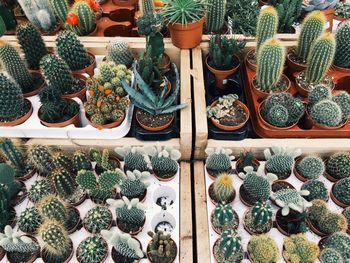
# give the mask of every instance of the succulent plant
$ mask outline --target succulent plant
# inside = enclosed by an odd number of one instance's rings
[[[96,150],[98,149],[92,148],[89,150],[89,154],[92,161],[96,162],[96,164],[100,166],[104,171],[109,171],[114,170],[114,168],[110,161],[109,157],[110,157],[108,149],[104,149],[101,151]]]
[[[53,167],[52,161],[53,162],[51,154],[49,148],[45,146],[39,145],[34,145],[29,149],[29,153],[30,161],[42,176],[44,176],[48,175],[52,171]]]
[[[10,225],[7,225],[4,230],[4,233],[0,233],[0,245],[6,252],[10,253],[14,252],[15,253],[31,253],[35,252],[39,249],[40,249],[39,245],[35,242],[29,237],[25,236],[20,236],[20,234],[14,231]]]
[[[223,172],[228,172],[231,170],[232,166],[231,161],[235,160],[233,155],[232,157],[232,150],[228,149],[218,148],[215,149],[211,148],[207,148],[205,151],[208,156],[206,160],[206,167],[209,172],[215,175],[217,175]]]
[[[265,41],[269,39],[274,37],[277,32],[278,26],[278,20],[279,20],[277,11],[274,7],[270,6],[268,6],[265,8],[260,10],[260,13],[257,19],[256,34],[257,44],[256,53],[258,54],[260,48]]]
[[[73,171],[73,166],[71,158],[69,157],[64,153],[60,150],[55,150],[51,152],[53,164],[56,168],[59,168],[64,169],[70,172]]]
[[[101,232],[101,230],[108,229],[111,227],[112,221],[112,214],[110,210],[106,207],[102,206],[96,206],[88,211],[83,220],[83,224],[87,231],[91,233],[96,234]]]
[[[346,122],[348,119],[350,115],[350,95],[348,92],[344,91],[341,91],[336,94],[336,95],[332,97],[332,100],[338,104],[341,110],[342,114],[342,122]]]
[[[253,221],[254,226],[258,225],[263,224],[261,225],[267,224],[272,217],[272,209],[270,205],[268,203],[256,202],[250,211],[252,215]]]
[[[349,177],[350,173],[350,153],[344,152],[339,152],[330,156],[327,162],[326,169],[327,173],[336,179],[341,179],[347,177]]]
[[[323,243],[323,247],[326,248],[334,249],[336,251],[340,254],[341,254],[343,261],[341,262],[345,262],[350,259],[350,235],[347,234],[342,232],[337,232],[326,238]]]
[[[325,248],[327,249],[323,249],[320,254],[320,259],[322,263],[342,263],[343,261],[341,254],[335,250],[331,248]]]
[[[223,1],[212,0],[208,1],[208,12],[206,18],[205,26],[208,32],[219,32],[223,25],[224,25],[226,12],[226,7],[227,1],[225,0]]]
[[[248,166],[252,166],[252,167],[256,168],[255,165],[256,165],[254,161],[254,154],[252,151],[248,150],[240,152],[239,158],[236,163],[236,172],[244,171],[243,170],[244,168]],[[237,163],[239,159],[241,162],[239,166],[240,167],[237,167]]]
[[[344,209],[343,214],[347,220],[348,226],[349,229],[350,225],[350,207],[348,207]]]
[[[149,172],[141,172],[137,170],[132,171],[134,172],[128,171],[127,171],[125,175],[120,169],[116,169],[116,170],[119,174],[121,178],[119,182],[117,183],[120,189],[121,196],[125,196],[130,199],[137,198],[141,198],[146,192],[149,185],[149,183],[144,181],[151,176]]]
[[[51,6],[55,14],[59,19],[62,23],[65,23],[66,21],[69,9],[69,4],[67,0],[49,0]]]
[[[54,193],[54,189],[50,182],[46,179],[39,179],[41,180],[37,180],[34,182],[29,190],[28,195],[30,200],[35,203],[38,202],[44,197]]]
[[[330,88],[321,84],[317,85],[314,88],[309,91],[308,96],[308,106],[311,107],[317,103],[323,100],[328,100],[332,98],[332,96]]]
[[[67,19],[65,21],[65,28],[70,30],[76,33],[77,35],[82,36],[88,35],[94,31],[96,27],[96,15],[94,11],[87,1],[80,1],[75,3],[69,11],[67,15]]]
[[[312,203],[309,202],[302,197],[305,196],[309,195],[309,191],[305,190],[298,191],[294,189],[288,188],[284,189],[281,189],[276,192],[271,196],[272,200],[274,200],[278,206],[282,207],[282,216],[286,216],[289,214],[290,210],[291,209],[300,213],[304,212],[307,208],[312,206]]]
[[[226,203],[230,203],[231,200],[235,193],[235,191],[233,183],[233,176],[229,174],[225,173],[220,174],[215,180],[213,184],[213,194],[216,202],[220,202],[224,204]]]
[[[348,39],[349,39],[350,27],[350,22],[348,21],[343,22],[345,23],[341,23],[337,29],[335,37],[336,37],[336,51],[334,60],[334,64],[337,66],[345,68],[349,68],[350,66],[350,45]],[[343,3],[346,4],[348,3]]]
[[[285,237],[284,240],[283,244],[284,248],[283,254],[284,258],[290,262],[290,263],[307,262],[314,262],[318,257],[320,253],[320,250],[317,244],[308,240],[304,234],[295,234],[297,235],[292,235],[289,237]]]
[[[6,164],[2,163],[0,163],[0,185],[4,187],[6,189],[7,195],[7,200],[11,200],[15,198],[20,193],[21,189],[21,185],[15,178],[15,170],[10,166]]]
[[[291,174],[293,167],[295,158],[301,155],[301,150],[292,148],[274,146],[270,148],[272,149],[265,149],[264,152],[265,160],[266,158],[265,168],[267,172],[273,173],[277,175],[279,179],[283,179],[287,178]]]
[[[347,205],[350,205],[350,190],[349,192],[350,184],[350,178],[344,178],[335,183],[334,186],[333,193],[336,199]]]
[[[223,231],[219,239],[218,238],[218,242],[217,246],[214,246],[214,256],[217,258],[218,262],[238,262],[242,260],[243,258],[243,252],[241,242],[241,238],[237,233],[236,231],[232,230],[226,230],[224,231]]]
[[[102,237],[96,236],[90,236],[81,242],[77,248],[77,250],[76,254],[79,261],[79,262],[84,263],[97,263],[102,262],[108,253],[108,248],[107,243]]]
[[[148,234],[152,239],[149,244],[149,250],[146,252],[148,253],[150,257],[152,262],[157,263],[168,263],[173,262],[176,257],[177,253],[177,247],[175,243],[171,238],[170,234],[163,233],[163,231],[158,231],[155,233],[149,230]]]
[[[309,113],[313,121],[320,125],[331,127],[335,127],[340,125],[342,121],[342,113],[341,109],[338,104],[331,100],[325,99],[318,102],[314,105],[311,108]]]
[[[128,43],[127,43],[122,40],[115,39],[110,42],[107,47],[107,59],[108,61],[112,61],[116,64],[121,64],[125,65],[129,68],[132,64],[134,60],[134,58],[129,48]]]
[[[321,199],[325,201],[329,200],[328,199],[328,191],[325,185],[322,181],[314,180],[314,179],[306,182],[302,185],[301,190],[305,190],[309,191],[309,195],[304,197],[307,201],[311,201],[315,199]]]
[[[41,215],[39,210],[35,207],[29,207],[22,211],[18,220],[18,225],[20,230],[26,233],[36,233],[43,221],[43,219]]]
[[[323,161],[320,157],[316,156],[306,156],[301,159],[301,161],[296,165],[296,169],[299,174],[303,177],[307,179],[316,179],[323,175],[325,171],[325,165]]]
[[[128,170],[132,171],[137,170],[142,172],[150,170],[149,169],[148,165],[149,167],[150,160],[143,147],[136,147],[124,146],[115,149],[115,152],[122,157],[123,156],[125,169]]]
[[[264,235],[259,235],[261,236],[252,236],[248,244],[247,250],[254,263],[278,262],[280,256],[279,255],[278,247],[273,239],[269,237]]]
[[[76,150],[73,155],[72,162],[73,166],[73,170],[76,172],[78,172],[81,170],[90,170],[92,169],[92,165],[89,159],[89,157],[87,153],[81,150]]]
[[[221,232],[225,230],[233,229],[234,230],[238,228],[239,220],[238,216],[234,210],[233,209],[231,204],[226,204],[218,203],[213,211],[211,215],[211,222],[213,226],[217,231]]]

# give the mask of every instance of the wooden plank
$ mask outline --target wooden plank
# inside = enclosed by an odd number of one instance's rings
[[[207,218],[207,212],[208,214],[207,208],[206,191],[205,180],[204,167],[204,163],[200,161],[196,161],[194,164],[194,196],[195,200],[196,226],[197,253],[197,262],[204,263],[210,263],[211,253],[211,249],[209,243],[209,224]]]
[[[255,41],[255,37],[245,36],[241,34],[226,34],[225,36],[230,38],[243,39],[247,41],[248,42],[253,42]],[[277,34],[276,37],[277,38],[281,40],[297,40],[299,34],[297,33],[293,34]],[[209,41],[212,35],[203,35],[202,37],[202,41]]]
[[[191,174],[190,163],[186,162],[181,162],[180,191],[180,250],[179,254],[181,263],[193,263],[193,245],[192,241],[193,237],[192,238],[193,233],[192,228],[192,204],[191,199],[192,201],[191,192]]]

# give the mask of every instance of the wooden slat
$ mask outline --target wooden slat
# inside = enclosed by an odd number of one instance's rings
[[[229,37],[230,38],[243,39],[247,41],[248,42],[254,42],[256,38],[252,37],[245,36],[241,34],[226,34],[225,36]],[[276,37],[277,38],[281,40],[296,40],[298,37],[298,33],[294,33],[296,34],[277,34]],[[202,41],[205,42],[205,41],[209,41],[212,35],[203,35],[202,37]]]

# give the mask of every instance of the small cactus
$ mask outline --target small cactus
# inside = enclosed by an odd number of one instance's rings
[[[272,209],[270,205],[266,203],[257,202],[251,209],[251,212],[253,220],[254,225],[265,224],[267,224],[272,217]]]
[[[309,91],[308,96],[308,103],[309,107],[314,105],[319,102],[326,99],[328,100],[332,98],[332,96],[330,88],[326,86],[322,85],[316,85],[314,88]]]
[[[336,95],[332,97],[332,100],[338,104],[341,110],[342,114],[342,122],[346,122],[348,119],[350,115],[350,95],[348,92],[344,91],[341,91],[336,94]]]
[[[50,195],[45,197],[40,201],[39,205],[41,212],[45,218],[55,220],[63,224],[67,221],[68,217],[68,213],[67,209],[63,203],[54,196]]]
[[[132,171],[134,172],[128,171],[127,171],[125,175],[120,169],[117,169],[117,170],[121,176],[121,180],[118,183],[119,188],[120,186],[120,191],[123,196],[125,196],[130,199],[137,198],[141,198],[146,192],[149,185],[149,183],[144,181],[151,176],[149,172],[141,172],[137,170]]]
[[[239,219],[236,213],[233,209],[231,204],[224,204],[218,203],[212,213],[211,217],[211,221],[214,228],[215,229],[220,232],[230,229],[234,229],[234,230],[238,228]]]
[[[79,172],[81,170],[90,170],[92,169],[92,165],[89,159],[89,157],[87,153],[81,150],[78,150],[74,152],[74,153],[72,161],[73,163],[73,169],[75,172]]]
[[[278,247],[273,239],[269,237],[264,235],[259,235],[261,236],[252,236],[248,244],[247,250],[254,263],[278,262],[280,256],[279,255]]]
[[[147,252],[151,259],[151,262],[158,263],[169,263],[173,262],[176,257],[177,254],[177,250],[175,242],[171,238],[170,234],[163,233],[162,231],[158,231],[155,233],[149,230],[148,234],[152,239],[149,244],[149,249]]]
[[[131,52],[127,43],[122,40],[112,40],[107,47],[107,59],[108,61],[112,61],[116,64],[123,64],[130,68],[134,60],[134,58]]]
[[[69,4],[67,0],[49,0],[51,6],[55,14],[60,20],[63,23],[67,22],[66,21],[69,9]]]
[[[59,150],[55,150],[51,152],[53,164],[56,168],[59,168],[64,169],[70,172],[73,170],[73,165],[71,160],[70,157],[69,157],[61,151]]]
[[[335,183],[334,186],[333,193],[336,199],[337,199],[343,203],[348,206],[350,205],[350,190],[349,192],[350,184],[350,178],[344,178]]]
[[[232,150],[228,149],[218,148],[215,149],[211,148],[207,148],[205,151],[208,156],[206,160],[206,167],[209,173],[215,175],[221,174],[223,172],[229,172],[232,168],[232,164],[230,163],[234,160],[234,156],[232,156]]]
[[[9,162],[16,172],[15,176],[18,178],[22,177],[22,176],[26,175],[28,166],[26,163],[27,152],[20,140],[11,139],[7,138],[2,138],[4,139],[0,139],[0,151],[6,158]]]
[[[91,236],[81,242],[77,248],[77,253],[76,251],[77,259],[82,263],[97,263],[102,262],[108,253],[108,248],[107,243],[102,237],[96,236]]]
[[[331,248],[325,248],[327,249],[323,249],[320,254],[320,259],[322,263],[343,263],[343,259],[340,253],[335,250]]]
[[[54,193],[54,189],[53,187],[48,180],[44,179],[39,179],[41,180],[36,180],[32,185],[28,193],[29,198],[32,202],[36,203],[40,201],[44,197]]]
[[[112,224],[112,215],[111,211],[107,208],[102,206],[96,206],[88,211],[83,220],[83,224],[87,231],[94,234],[100,233],[102,229],[103,230],[106,229],[106,230],[110,229],[110,228]]]
[[[42,176],[44,176],[50,174],[51,170],[53,169],[52,158],[49,148],[45,146],[36,145],[32,147],[31,147],[29,151],[30,161],[39,172]]]
[[[87,2],[83,1],[77,1],[73,6],[68,14],[67,13],[67,18],[65,26],[68,29],[73,31],[78,35],[80,36],[84,36],[89,34],[93,32],[96,27],[96,15],[94,11]]]
[[[339,152],[330,156],[327,162],[326,169],[327,173],[336,179],[340,179],[344,178],[349,177],[350,173],[350,153],[344,152]]]
[[[348,40],[349,40],[350,34],[350,22],[345,20],[343,24],[342,22],[337,29],[335,37],[336,37],[336,51],[334,60],[334,64],[337,66],[345,68],[349,68],[350,66],[350,44]]]
[[[296,165],[296,169],[299,174],[303,177],[307,179],[316,179],[323,175],[325,171],[325,165],[323,161],[320,157],[316,156],[307,156],[303,158],[302,158],[300,162]]]
[[[284,248],[283,255],[285,259],[292,263],[303,262],[315,262],[320,254],[320,250],[317,244],[313,242],[308,241],[308,240],[304,234],[298,234],[296,235],[292,235],[289,237],[285,237],[284,240],[283,244]]]
[[[22,211],[19,217],[18,224],[20,230],[26,233],[36,233],[43,221],[43,219],[39,211],[36,207],[29,207]]]
[[[116,148],[115,151],[116,153],[124,158],[124,164],[127,170],[134,171],[132,170],[137,170],[141,172],[148,171],[149,169],[148,167],[150,162],[149,157],[145,152],[144,148],[140,147],[135,147],[125,146],[120,148]]]
[[[259,15],[257,19],[257,27],[256,34],[257,42],[256,53],[258,54],[261,46],[266,40],[274,37],[277,32],[278,26],[278,20],[279,20],[277,11],[274,7],[270,6],[265,7],[267,8],[261,9],[261,10]]]
[[[216,178],[213,184],[213,193],[215,200],[215,201],[223,203],[228,203],[232,202],[232,197],[234,196],[235,192],[232,175],[227,174],[223,173]]]
[[[328,191],[324,183],[320,181],[316,180],[313,179],[306,182],[302,185],[301,190],[305,190],[309,191],[309,195],[304,197],[307,201],[311,201],[315,199],[321,199],[325,201],[326,201],[329,199],[328,195]]]
[[[322,100],[311,107],[310,112],[310,116],[314,122],[318,123],[317,124],[329,127],[335,127],[340,125],[342,121],[342,114],[341,109],[338,104],[332,101],[333,100],[324,99],[326,100]]]
[[[205,25],[208,32],[219,32],[223,25],[224,25],[226,12],[226,0],[211,0],[207,2],[209,3],[208,7],[208,13],[207,13]]]
[[[219,258],[220,262],[237,262],[243,258],[243,254],[241,242],[241,237],[233,230],[225,230],[221,235],[219,240],[218,242],[218,246],[216,249],[214,246],[214,252],[216,256],[218,260]]]
[[[323,246],[326,250],[328,248],[333,249],[339,253],[343,259],[342,262],[347,262],[350,258],[350,235],[347,234],[342,232],[337,232],[326,238],[324,244],[323,242]]]
[[[302,197],[310,194],[307,190],[302,190],[298,192],[297,190],[289,188],[285,188],[287,189],[281,189],[276,192],[271,196],[272,200],[274,200],[278,206],[282,207],[282,216],[286,216],[289,214],[290,210],[291,209],[296,211],[300,213],[304,212],[307,208],[312,206],[312,203],[309,202]]]
[[[92,147],[89,151],[89,153],[91,160],[95,162],[105,171],[109,171],[114,170],[114,168],[110,161],[109,157],[109,153],[108,149],[104,149],[101,151],[99,151],[93,148]]]

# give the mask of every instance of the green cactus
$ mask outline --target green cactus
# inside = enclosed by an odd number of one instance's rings
[[[278,40],[274,38],[270,38],[264,42],[261,46],[257,55],[257,71],[256,80],[258,84],[260,90],[268,93],[272,92],[281,91],[276,84],[280,81],[283,71],[285,59],[285,52],[284,48]]]
[[[283,247],[284,245],[283,255],[286,260],[291,263],[308,262],[315,262],[320,254],[320,250],[317,244],[308,240],[304,234],[298,234],[296,235],[291,235],[290,237],[286,237],[284,238]]]
[[[342,263],[343,261],[341,254],[335,250],[331,248],[325,248],[327,249],[323,249],[320,254],[320,259],[322,263]]]
[[[2,17],[0,15],[0,37],[4,35],[7,29],[6,30],[6,25]]]
[[[158,263],[170,263],[174,261],[176,257],[177,253],[176,243],[172,240],[170,234],[163,233],[162,231],[158,231],[155,233],[149,230],[148,234],[152,239],[149,244],[149,248],[147,252],[151,259],[151,262]]]
[[[241,237],[239,236],[238,235],[236,231],[232,230],[224,230],[219,239],[217,247],[214,247],[214,251],[215,255],[219,262],[239,262],[243,257],[243,252],[241,242]]]
[[[113,40],[108,44],[107,49],[107,60],[115,62],[117,64],[121,64],[125,65],[129,68],[132,64],[134,60],[134,58],[129,48],[128,43],[122,40]],[[146,0],[144,1],[148,1],[150,0]]]
[[[343,214],[347,220],[348,226],[348,230],[350,227],[350,207],[348,207],[343,210]]]
[[[15,178],[15,170],[10,166],[4,163],[0,163],[0,185],[4,186],[6,189],[7,195],[7,199],[10,200],[14,199],[20,192],[21,190],[21,185]]]
[[[303,177],[307,179],[316,179],[323,175],[325,171],[325,165],[323,161],[320,157],[316,156],[307,156],[303,158],[302,158],[300,162],[296,165],[296,169],[299,174]]]
[[[20,230],[26,233],[36,233],[43,221],[43,219],[39,211],[36,207],[29,207],[22,211],[19,217],[18,221],[18,225]]]
[[[96,236],[90,236],[81,242],[77,248],[77,258],[79,262],[84,263],[98,263],[103,261],[108,253],[108,248],[107,243],[102,237]]]
[[[207,13],[205,25],[208,32],[219,32],[223,26],[225,21],[226,9],[226,0],[218,0],[220,1],[215,0],[212,0],[208,1],[208,13]]]
[[[350,153],[344,152],[339,152],[330,156],[327,162],[326,169],[327,173],[333,177],[337,179],[341,179],[347,177],[349,177],[350,173]]]
[[[288,110],[285,106],[281,105],[275,105],[269,110],[266,116],[266,121],[272,125],[278,127],[286,127],[288,126],[288,122],[289,116]]]
[[[256,54],[258,54],[261,46],[265,41],[269,39],[274,37],[277,32],[278,26],[278,14],[275,8],[271,6],[267,6],[266,8],[262,9],[261,10],[257,20],[256,41],[257,41]]]
[[[322,100],[311,107],[310,112],[310,116],[314,122],[315,122],[320,125],[331,127],[335,127],[340,125],[342,120],[342,114],[341,109],[338,104],[332,101],[333,100],[324,99],[326,100]]]
[[[308,103],[309,107],[314,105],[319,102],[326,99],[328,100],[332,98],[332,96],[330,88],[323,85],[318,85],[309,91],[308,96]]]
[[[89,151],[89,153],[91,160],[95,162],[105,171],[115,170],[114,169],[114,168],[110,161],[109,157],[109,153],[108,149],[104,149],[101,151],[99,151],[93,148],[92,147]]]
[[[213,184],[213,193],[216,201],[219,203],[219,202],[224,203],[230,203],[232,200],[232,196],[234,195],[235,191],[233,183],[233,179],[231,175],[223,173],[222,174],[218,176],[215,180]]]
[[[115,151],[117,154],[123,157],[125,169],[132,171],[137,170],[142,172],[147,171],[149,170],[148,165],[150,162],[148,155],[147,155],[142,147],[137,147],[123,146],[125,147],[116,148]]]
[[[64,199],[68,199],[75,193],[76,189],[76,187],[74,179],[70,173],[66,170],[63,168],[55,168],[51,173],[51,179],[53,183],[55,189],[57,193],[60,197]]]
[[[69,4],[67,0],[49,0],[51,6],[56,16],[60,19],[61,23],[65,23],[66,21],[69,9]]]
[[[4,155],[16,172],[15,176],[19,178],[25,175],[26,175],[28,166],[25,159],[26,157],[26,151],[20,141],[12,139],[7,138],[4,138],[0,139],[0,152]]]
[[[4,230],[5,226],[9,224],[11,219],[13,218],[13,215],[11,214],[10,207],[10,200],[8,197],[9,193],[8,188],[4,185],[0,185],[0,230],[1,232]]]
[[[71,172],[73,169],[73,165],[71,159],[60,150],[55,150],[52,152],[53,164],[55,167],[56,168],[62,168],[66,170]]]
[[[43,177],[49,174],[54,167],[52,161],[53,163],[52,157],[50,151],[48,147],[39,145],[36,145],[31,147],[29,151],[30,161]]]
[[[233,155],[232,157],[232,150],[220,148],[212,149],[214,148],[207,148],[205,151],[208,156],[206,160],[206,167],[209,173],[215,175],[217,175],[223,172],[228,172],[231,170],[232,166],[231,161],[235,160]]]
[[[350,94],[346,91],[340,91],[334,96],[333,96],[332,100],[338,104],[341,110],[342,114],[342,122],[346,122],[350,115]]]
[[[29,92],[34,88],[36,83],[34,79],[26,67],[23,61],[21,60],[20,56],[13,46],[3,41],[0,41],[0,62],[2,66],[8,74],[12,77],[22,90],[23,93]],[[1,80],[2,84],[5,80]],[[1,88],[2,91],[5,88]]]
[[[56,39],[56,49],[59,56],[65,61],[72,71],[84,69],[90,65],[92,61],[85,48],[78,38],[76,34],[68,30],[64,30],[59,33]]]
[[[321,200],[327,201],[328,199],[328,191],[323,182],[316,180],[309,180],[302,185],[301,190],[305,190],[309,191],[309,195],[304,197],[307,201],[311,201],[315,199],[323,199]]]
[[[271,197],[271,199],[275,201],[276,204],[282,208],[282,216],[286,216],[290,213],[290,209],[291,209],[300,213],[303,213],[308,207],[312,206],[312,203],[307,201],[302,197],[309,195],[309,192],[306,190],[297,191],[297,190],[290,188],[284,188],[286,189],[281,189],[275,192]]]
[[[347,234],[342,232],[337,232],[326,238],[324,244],[323,242],[323,247],[325,248],[329,248],[333,249],[339,253],[342,257],[343,261],[341,262],[347,262],[350,258],[350,235]]]
[[[350,178],[344,178],[335,183],[334,186],[333,193],[336,198],[343,203],[347,205],[350,205],[350,190],[349,192],[350,184]]]
[[[43,216],[49,219],[56,220],[61,223],[63,224],[67,221],[68,217],[68,213],[67,209],[63,203],[54,196],[52,195],[48,195],[40,200],[39,205],[41,212]]]
[[[298,41],[296,53],[298,57],[302,59],[306,64],[306,61],[310,52],[311,47],[315,40],[323,33],[325,29],[326,19],[322,11],[313,11],[307,15],[303,21]]]
[[[48,180],[44,179],[39,179],[41,180],[36,180],[32,185],[28,193],[29,198],[32,202],[36,203],[40,201],[44,197],[54,193],[54,189],[50,182]]]
[[[259,263],[278,262],[280,256],[277,245],[276,244],[274,240],[270,237],[263,235],[259,235],[261,236],[252,236],[248,244],[247,250],[254,263]]]
[[[73,165],[73,169],[76,173],[77,172],[81,170],[90,170],[92,169],[92,165],[89,159],[89,157],[87,153],[81,150],[76,150],[73,155],[72,163]]]
[[[336,37],[336,51],[334,60],[334,64],[337,66],[345,68],[349,68],[350,66],[350,44],[348,40],[349,40],[350,34],[350,22],[348,21],[343,22],[345,23],[341,23],[337,29],[335,37]]]
[[[334,59],[336,45],[334,37],[331,33],[325,33],[318,38],[317,38],[312,46],[307,59],[307,67],[305,72],[305,76],[306,80],[309,84],[317,84],[321,82],[325,77],[329,69],[333,62],[333,57]]]
[[[251,212],[253,220],[254,225],[258,225],[263,224],[263,225],[268,223],[272,217],[272,209],[270,205],[268,203],[256,202],[252,208],[251,207]]]
[[[108,229],[111,227],[112,221],[112,214],[110,210],[106,207],[102,206],[96,206],[88,211],[83,220],[83,224],[87,231],[94,234],[100,233],[102,229]]]
[[[72,14],[77,16],[78,20],[78,24],[74,25],[69,25],[71,24],[66,23],[66,28],[73,30],[76,34],[80,36],[84,36],[89,34],[93,32],[96,27],[96,15],[87,2],[83,1],[79,1],[74,4],[69,13],[68,16]]]
[[[238,228],[238,223],[239,220],[237,215],[234,211],[231,204],[226,204],[218,203],[213,211],[212,215],[211,216],[211,220],[213,227],[221,232],[225,230],[232,229],[234,230]]]
[[[264,151],[264,155],[266,160],[265,167],[266,171],[273,173],[277,175],[279,179],[284,179],[290,176],[291,173],[294,165],[294,161],[296,157],[297,157],[301,154],[301,150],[292,148],[274,146],[276,147],[271,147],[271,151],[270,149],[265,149]]]
[[[134,172],[128,171],[127,170],[126,175],[119,169],[117,169],[117,173],[118,171],[121,176],[121,180],[117,183],[120,189],[121,196],[125,196],[130,199],[137,198],[141,198],[146,192],[149,185],[149,183],[144,181],[151,176],[149,172],[141,172],[137,170],[132,171]]]

